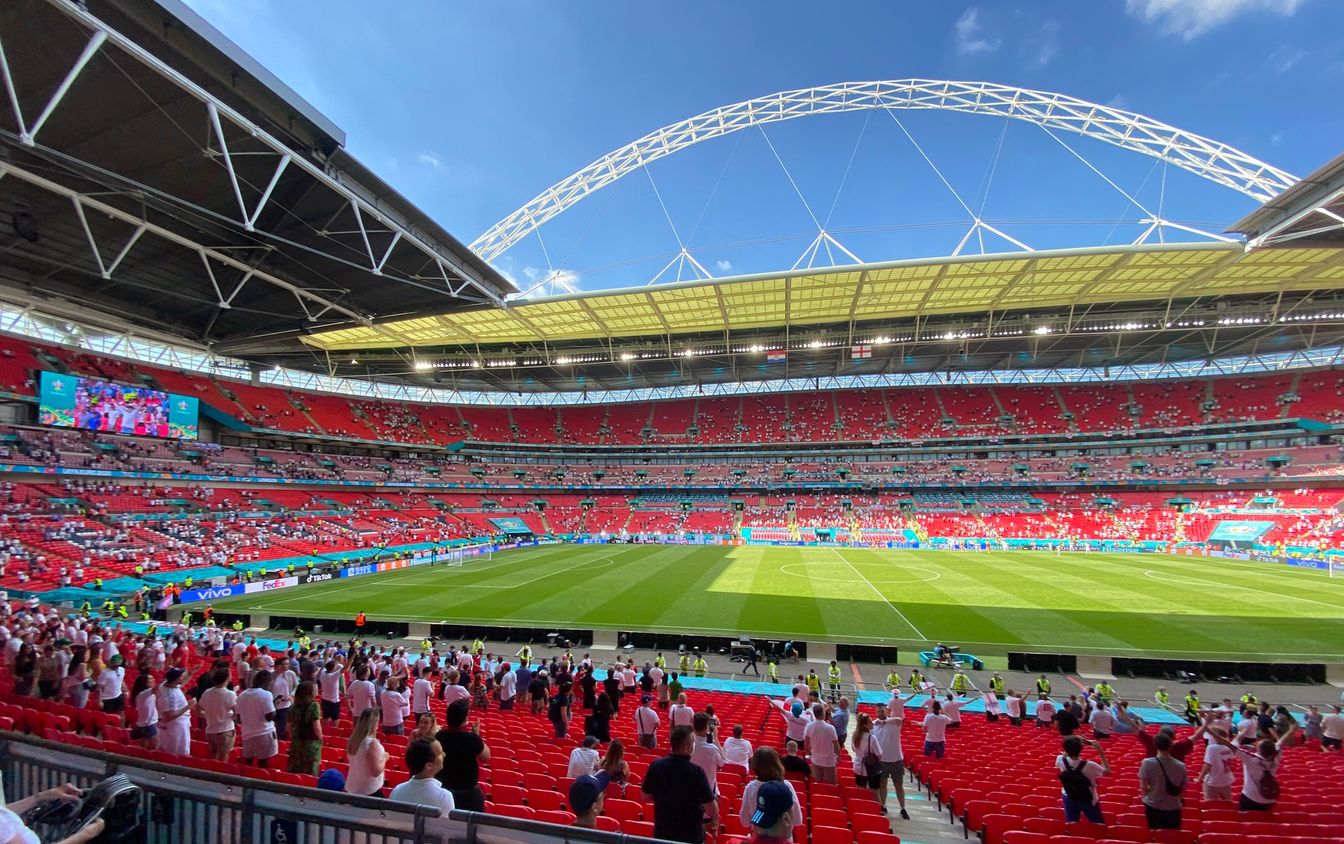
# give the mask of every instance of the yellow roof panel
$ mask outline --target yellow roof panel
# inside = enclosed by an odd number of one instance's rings
[[[1245,253],[1237,243],[1171,244],[925,260],[669,285],[567,296],[434,316],[421,316],[371,327],[345,327],[302,338],[313,347],[335,350],[420,346],[465,346],[657,335],[915,317],[922,313],[975,313],[991,309],[1089,304],[1339,286],[1344,280],[1344,250],[1277,248]]]

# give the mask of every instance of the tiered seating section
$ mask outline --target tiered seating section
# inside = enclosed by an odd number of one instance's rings
[[[1326,421],[1344,420],[1344,373],[1332,371],[1112,385],[974,387],[836,391],[618,404],[595,408],[501,408],[421,406],[397,402],[366,401],[259,386],[231,378],[190,374],[98,357],[16,338],[0,338],[0,390],[33,396],[37,369],[54,368],[191,395],[255,427],[288,432],[422,445],[451,443],[462,440],[582,445],[660,443],[856,442],[960,436],[979,437],[1019,434],[1101,433],[1142,429],[1178,429],[1207,424],[1299,416]]]

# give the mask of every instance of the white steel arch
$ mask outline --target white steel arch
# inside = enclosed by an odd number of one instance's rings
[[[657,130],[609,153],[552,186],[483,233],[470,246],[484,259],[493,260],[553,217],[585,197],[647,164],[700,142],[756,126],[813,115],[877,109],[935,109],[1005,117],[1086,136],[1160,159],[1263,203],[1298,181],[1297,177],[1221,142],[1183,131],[1143,115],[1058,94],[984,82],[908,79],[843,83],[781,92],[717,108]]]

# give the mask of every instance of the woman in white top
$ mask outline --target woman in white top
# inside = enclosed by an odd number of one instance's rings
[[[156,692],[152,676],[147,672],[138,675],[132,689],[131,696],[134,708],[134,726],[131,733],[131,738],[144,748],[152,750],[158,749],[158,714],[156,702]]]
[[[870,789],[876,794],[881,784],[880,750],[872,735],[873,725],[871,717],[867,714],[861,712],[856,715],[856,728],[850,739],[852,758],[852,766],[855,782],[859,787]],[[871,769],[864,763],[864,758],[871,756],[877,758]]]
[[[755,778],[747,782],[742,794],[741,807],[739,818],[744,827],[750,827],[751,818],[756,809],[756,796],[761,784],[768,781],[783,781],[794,794],[793,802],[788,813],[795,826],[801,825],[802,821],[801,807],[792,783],[786,779],[783,765],[776,751],[770,747],[760,747],[753,753],[751,770]]]
[[[384,734],[391,735],[404,735],[405,731],[403,711],[403,707],[406,703],[405,693],[399,689],[403,681],[397,678],[391,678],[381,693],[380,700],[381,723]]]
[[[378,709],[367,709],[358,717],[346,746],[349,766],[345,788],[346,793],[379,797],[383,796],[384,774],[389,755],[376,736],[379,719]]]
[[[275,711],[274,698],[269,688],[273,679],[270,671],[262,670],[253,675],[251,687],[238,695],[236,706],[238,716],[243,760],[245,764],[256,764],[261,767],[267,767],[271,759],[278,754],[278,743],[275,724]]]
[[[156,707],[158,711],[160,730],[160,750],[177,755],[185,756],[190,755],[190,720],[187,714],[191,709],[185,695],[180,688],[184,672],[179,668],[173,668],[166,673],[163,683],[159,686],[156,697]]]

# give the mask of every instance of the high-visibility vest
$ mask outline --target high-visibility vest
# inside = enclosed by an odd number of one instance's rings
[[[991,690],[996,694],[1003,693],[1005,686],[1003,678],[996,676],[991,678],[990,683]]]
[[[841,672],[838,666],[830,666],[828,670],[828,675],[831,682],[835,684],[839,683],[841,679]]]
[[[1192,715],[1198,712],[1200,704],[1200,701],[1198,697],[1192,694],[1187,694],[1184,699],[1185,706],[1185,710],[1187,713]]]
[[[1167,692],[1159,690],[1155,694],[1155,699],[1158,704],[1164,707],[1168,705],[1170,697]]]
[[[806,683],[809,689],[813,691],[819,691],[820,687],[820,678],[813,673],[810,673],[806,678]]]
[[[890,687],[894,689],[901,685],[901,677],[897,672],[893,671],[888,674],[886,680],[886,684]]]
[[[1036,681],[1036,687],[1039,692],[1049,694],[1051,690],[1051,684],[1049,680],[1044,678],[1041,678]]]
[[[968,677],[963,673],[959,672],[953,676],[952,689],[958,692],[964,692],[968,686]]]

